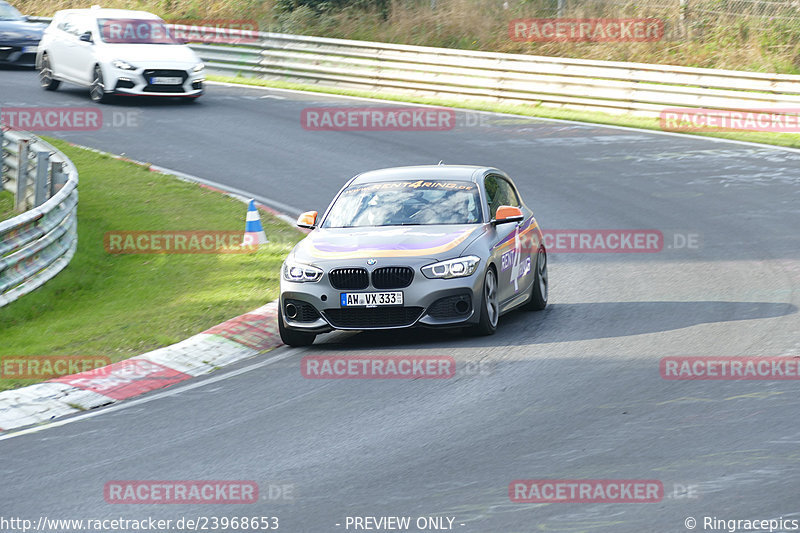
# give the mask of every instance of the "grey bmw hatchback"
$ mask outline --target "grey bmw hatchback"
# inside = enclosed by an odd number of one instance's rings
[[[362,173],[345,183],[321,218],[315,210],[301,214],[297,226],[313,230],[295,246],[282,265],[279,310],[279,332],[284,343],[291,346],[311,345],[318,334],[336,330],[377,330],[417,327],[445,328],[466,327],[481,335],[494,334],[500,316],[519,307],[540,311],[547,306],[548,290],[547,257],[541,230],[510,177],[497,168],[449,165],[388,168]]]

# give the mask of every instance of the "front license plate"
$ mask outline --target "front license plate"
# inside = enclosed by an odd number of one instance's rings
[[[399,291],[396,292],[382,292],[360,293],[341,293],[341,307],[367,307],[390,306],[403,306],[403,293]]]
[[[152,77],[150,81],[151,85],[177,85],[182,83],[182,78],[178,77]]]

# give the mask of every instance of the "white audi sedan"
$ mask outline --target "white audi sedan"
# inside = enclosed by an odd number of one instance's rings
[[[204,92],[204,65],[194,51],[175,36],[169,26],[160,18],[148,12],[94,7],[89,9],[72,9],[58,11],[45,32],[38,49],[36,63],[42,88],[55,91],[63,81],[89,88],[91,99],[96,102],[105,102],[114,95],[176,97],[193,101]]]

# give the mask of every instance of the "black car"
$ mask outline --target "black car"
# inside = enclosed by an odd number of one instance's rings
[[[0,0],[0,64],[9,64],[34,67],[37,47],[47,25],[31,22],[10,4]]]

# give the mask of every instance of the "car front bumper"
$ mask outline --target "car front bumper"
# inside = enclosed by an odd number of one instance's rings
[[[36,63],[37,45],[33,45],[16,43],[0,43],[0,64],[9,65],[14,65],[30,67],[34,67]]]
[[[445,328],[476,324],[479,320],[479,311],[482,301],[483,269],[479,267],[470,277],[447,279],[427,279],[417,268],[412,282],[407,288],[379,289],[372,286],[361,290],[338,289],[332,286],[326,273],[320,281],[299,283],[282,280],[280,302],[285,327],[306,332],[322,333],[334,330],[379,330],[418,327]],[[388,292],[403,292],[403,306],[357,307],[342,307],[340,301],[341,293]],[[293,305],[295,309],[287,309],[287,305]]]
[[[196,73],[190,70],[159,68],[139,68],[135,70],[125,70],[113,68],[108,85],[114,94],[124,96],[184,97],[200,97],[204,92],[205,84],[204,71]],[[159,79],[172,78],[180,81],[176,83],[153,83]]]

